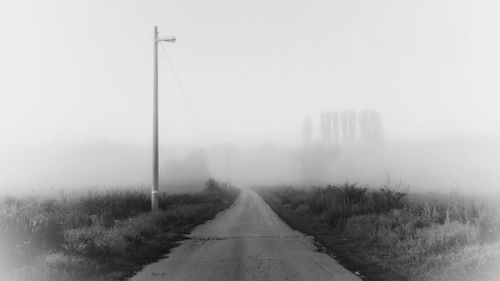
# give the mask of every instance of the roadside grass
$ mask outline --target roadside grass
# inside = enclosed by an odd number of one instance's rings
[[[66,197],[45,199],[29,198],[3,198],[0,202],[0,280],[123,280],[143,265],[158,259],[164,255],[195,226],[206,221],[231,205],[239,194],[238,190],[232,187],[224,188],[214,180],[208,180],[203,191],[183,194],[162,194],[159,199],[160,211],[151,213],[149,192],[137,190],[112,190],[92,193],[72,198]]]
[[[387,186],[381,189],[370,189],[347,183],[341,186],[332,186],[302,189],[287,187],[260,189],[259,192],[280,217],[299,230],[312,235],[352,271],[358,271],[368,280],[495,280],[500,262],[500,225],[499,216],[494,206],[482,205],[464,197],[457,189],[448,194],[432,198],[423,195],[409,194]]]

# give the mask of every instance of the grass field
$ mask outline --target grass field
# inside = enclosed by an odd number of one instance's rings
[[[53,281],[66,280],[122,280],[143,265],[162,257],[188,232],[195,226],[206,221],[231,205],[239,193],[238,189],[221,187],[215,180],[209,180],[202,191],[193,193],[160,195],[160,212],[150,213],[150,199],[148,191],[132,190],[110,190],[72,197],[65,196],[45,199],[3,197],[0,202],[0,280],[49,280]]]
[[[500,225],[498,213],[493,206],[480,204],[464,197],[457,189],[448,195],[428,196],[399,192],[387,187],[377,190],[346,183],[342,186],[332,186],[302,189],[287,187],[260,189],[260,193],[278,215],[293,227],[301,231],[315,236],[316,240],[349,269],[357,271],[368,280],[498,280],[498,268],[500,264]]]

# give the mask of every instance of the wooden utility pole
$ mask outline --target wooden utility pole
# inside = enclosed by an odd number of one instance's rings
[[[152,211],[156,211],[159,209],[158,202],[158,196],[159,174],[159,162],[158,141],[159,137],[158,130],[158,43],[162,41],[168,42],[172,42],[172,43],[176,41],[175,37],[168,37],[161,39],[158,35],[158,30],[156,25],[154,28],[154,82],[153,91],[154,89],[153,98],[153,164],[152,162],[153,172],[152,188],[151,199],[151,205]]]

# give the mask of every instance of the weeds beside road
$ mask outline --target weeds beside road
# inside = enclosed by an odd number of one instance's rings
[[[360,187],[354,184],[346,184],[342,186],[331,186],[320,188],[299,189],[290,187],[260,189],[259,193],[280,217],[293,227],[305,233],[312,235],[342,263],[352,271],[358,271],[368,280],[496,280],[495,271],[500,263],[500,251],[498,214],[491,207],[481,206],[466,199],[457,192],[450,195],[434,198],[418,195],[409,195],[386,188],[376,190]]]
[[[3,198],[0,202],[0,275],[0,280],[49,280],[53,281],[72,280],[122,280],[143,265],[158,259],[168,252],[188,232],[195,226],[206,221],[231,205],[240,192],[234,188],[225,189],[211,179],[203,191],[193,193],[164,195],[159,198],[160,211],[150,213],[150,198],[148,192],[127,190],[123,191],[115,190],[71,198],[65,197],[41,200],[34,198],[17,199],[13,198]]]

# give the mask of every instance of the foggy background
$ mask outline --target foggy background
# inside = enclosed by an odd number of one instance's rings
[[[189,188],[199,184],[209,175],[238,185],[339,183],[346,180],[381,186],[389,174],[392,180],[409,184],[412,191],[447,191],[455,185],[470,193],[498,193],[500,154],[500,61],[499,4],[494,1],[409,1],[391,0],[375,1],[228,1],[55,1],[1,1],[0,6],[0,78],[0,188],[2,193],[43,192],[50,189],[149,185],[151,173],[153,25],[158,25],[161,36],[175,35],[179,41],[165,46],[189,98],[192,110],[186,102],[161,51],[159,55],[160,81],[160,156],[162,183],[168,188]],[[320,115],[330,111],[354,111],[358,114],[367,109],[380,113],[382,138],[375,144],[363,143],[357,122],[357,136],[349,141],[325,141]],[[309,115],[313,127],[308,141],[304,142],[303,125]],[[196,114],[208,136],[204,135],[191,111]]]

